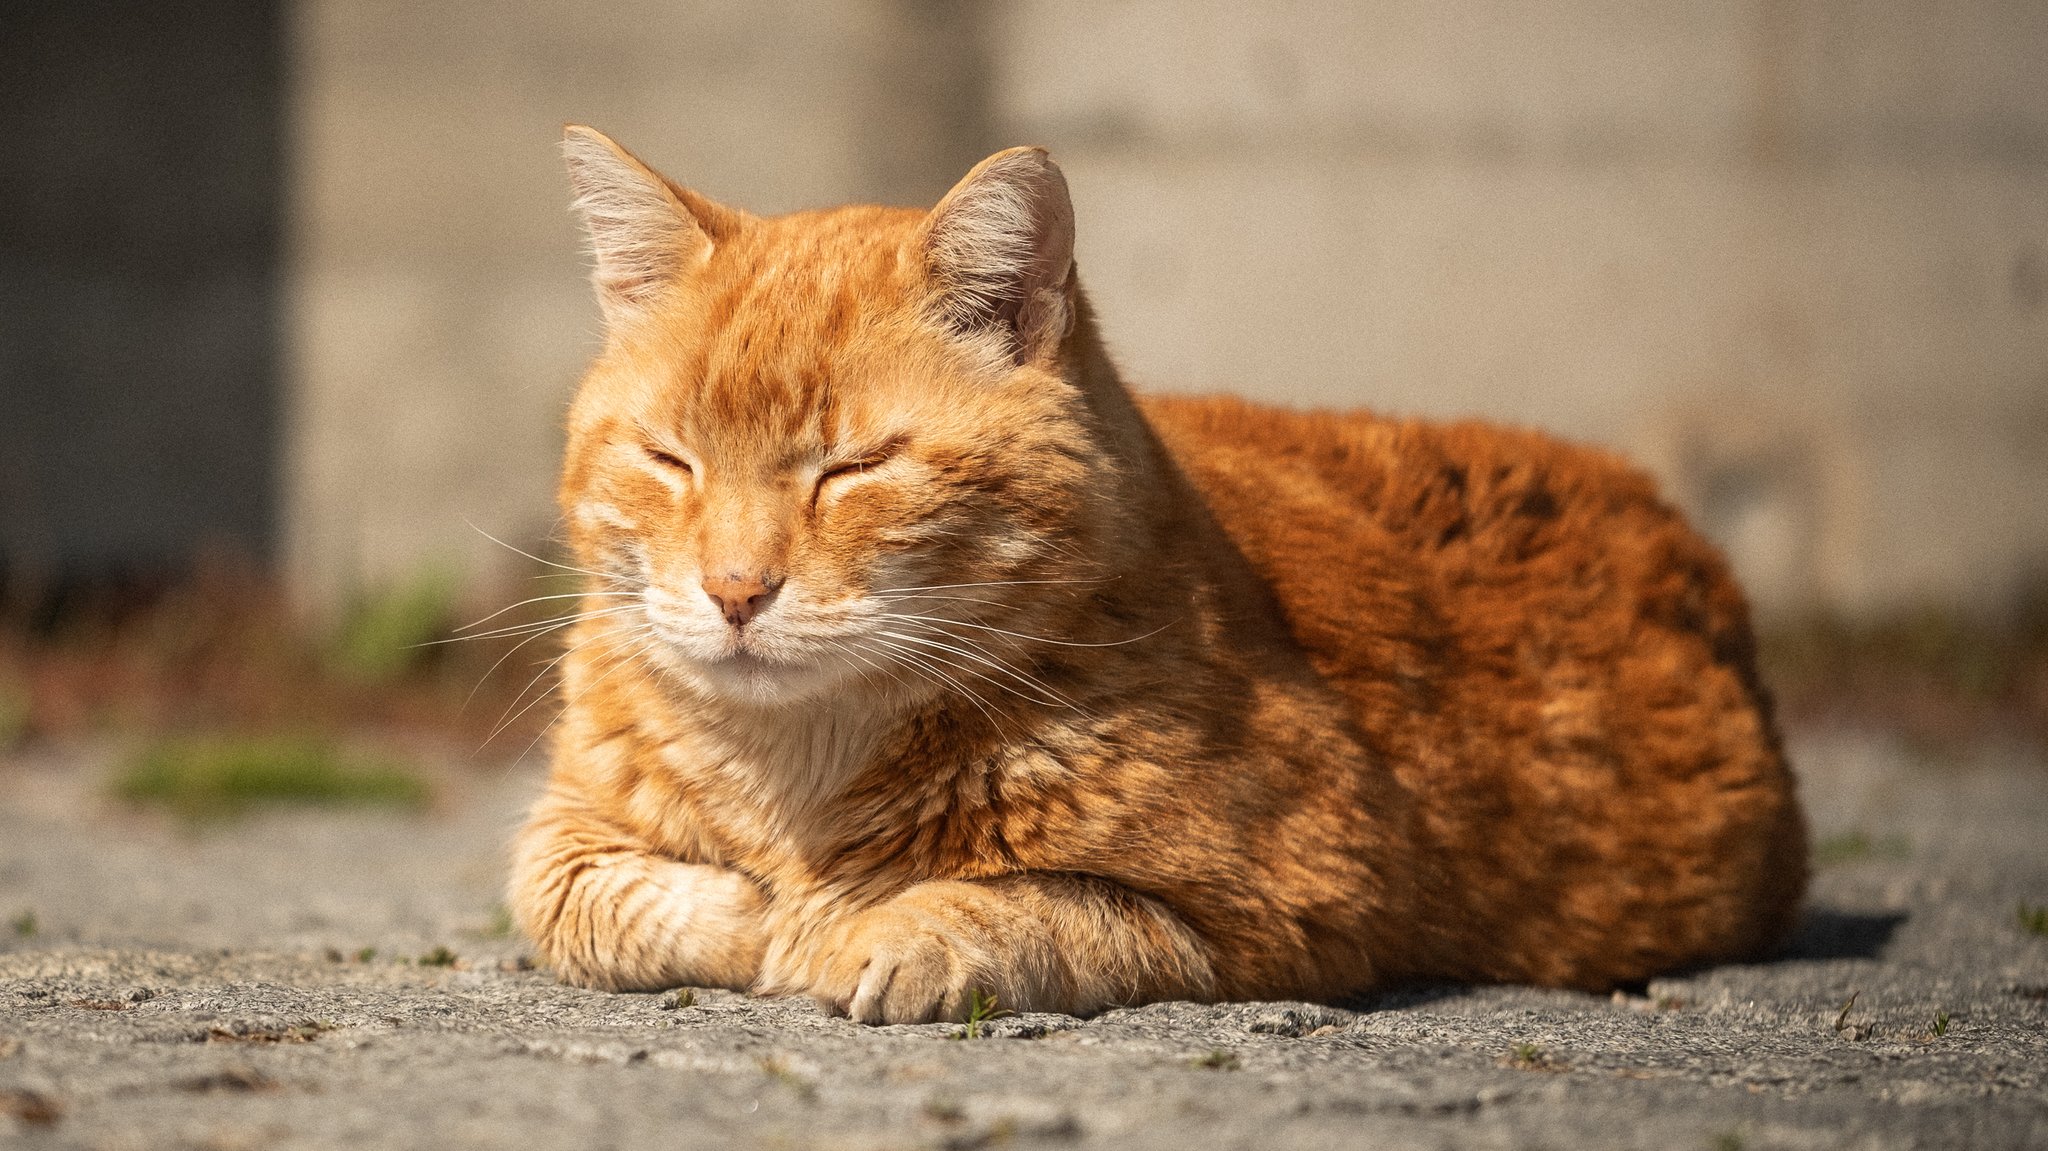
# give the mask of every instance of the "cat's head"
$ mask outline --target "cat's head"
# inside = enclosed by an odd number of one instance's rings
[[[710,698],[774,705],[850,693],[925,695],[947,686],[986,698],[1019,691],[1002,635],[1044,626],[1042,607],[1096,574],[1087,540],[1107,530],[1099,504],[1113,478],[1067,360],[1079,295],[1072,276],[1073,216],[1063,176],[1042,149],[1013,149],[984,160],[931,212],[859,206],[766,219],[720,205],[665,178],[595,130],[571,126],[564,143],[579,208],[588,227],[607,339],[573,406],[561,498],[572,540],[585,565],[604,574],[596,609],[617,608],[598,635],[617,660],[645,658]]]

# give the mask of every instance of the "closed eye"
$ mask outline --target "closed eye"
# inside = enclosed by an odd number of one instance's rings
[[[684,475],[692,474],[692,469],[686,461],[671,453],[650,446],[645,448],[646,453],[651,460],[664,467],[675,470]]]
[[[877,449],[852,460],[828,465],[821,471],[817,483],[817,491],[822,492],[826,484],[836,481],[859,477],[890,462],[901,446],[900,441],[893,441]]]
[[[858,475],[887,462],[886,457],[865,459],[855,462],[832,466],[823,471],[820,476],[820,483],[837,478]]]

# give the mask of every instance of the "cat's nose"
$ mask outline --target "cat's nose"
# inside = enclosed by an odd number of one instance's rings
[[[737,627],[745,624],[754,618],[765,608],[782,581],[765,576],[744,576],[737,574],[729,574],[722,577],[707,575],[702,578],[701,586],[729,623]]]

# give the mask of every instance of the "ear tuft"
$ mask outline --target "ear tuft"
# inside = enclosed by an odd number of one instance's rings
[[[616,321],[643,313],[684,271],[697,266],[711,254],[713,237],[700,213],[722,226],[725,222],[716,206],[676,186],[601,132],[578,124],[564,129],[563,150],[575,196],[574,206],[585,222],[596,264],[592,278],[608,320]]]
[[[933,308],[938,320],[954,332],[971,338],[1000,340],[1007,360],[1022,366],[1054,353],[1073,325],[1069,288],[1074,238],[1073,211],[1064,175],[1043,148],[1008,149],[984,160],[946,196],[928,217],[924,239],[925,268],[934,288]]]

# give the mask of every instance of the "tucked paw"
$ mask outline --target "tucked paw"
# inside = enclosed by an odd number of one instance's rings
[[[515,882],[513,897],[526,929],[560,976],[569,983],[607,990],[655,990],[683,985],[746,988],[759,972],[766,942],[761,922],[762,896],[752,880],[722,867],[670,861],[641,854],[620,853],[586,861],[570,883]]]
[[[899,905],[887,905],[862,914],[837,942],[813,993],[829,1007],[859,1022],[873,1024],[923,1023],[943,1019],[965,1019],[975,992],[993,993],[995,980],[982,949],[962,937],[943,914]]]

